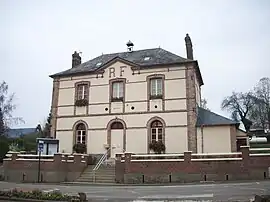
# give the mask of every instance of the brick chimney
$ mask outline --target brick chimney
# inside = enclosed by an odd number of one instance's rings
[[[192,43],[191,39],[187,33],[185,39],[186,46],[187,58],[193,60],[193,50]]]
[[[72,53],[72,68],[73,68],[81,64],[81,56],[79,55],[80,54],[75,51],[73,55]]]

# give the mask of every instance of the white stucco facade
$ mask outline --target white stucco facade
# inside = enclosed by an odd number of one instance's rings
[[[105,69],[103,78],[98,78],[94,75],[77,76],[61,78],[59,84],[59,96],[57,106],[56,138],[60,140],[60,151],[65,152],[72,152],[72,148],[76,141],[74,128],[77,121],[84,121],[87,125],[87,152],[91,154],[100,154],[106,151],[105,146],[108,142],[108,132],[110,135],[110,143],[112,147],[112,154],[123,151],[125,143],[125,151],[136,153],[148,153],[149,129],[147,125],[152,117],[157,117],[163,120],[165,124],[164,128],[166,151],[168,153],[182,153],[188,149],[187,136],[186,88],[185,71],[185,66],[163,67],[147,70],[141,70],[139,74],[132,75],[131,66],[118,61]],[[147,76],[160,75],[164,76],[164,99],[157,99],[149,100],[148,95],[148,84]],[[110,79],[125,78],[125,102],[110,102]],[[75,106],[76,86],[78,82],[89,82],[89,105],[80,107]],[[110,130],[108,123],[115,119],[121,119],[125,124],[125,138],[123,138],[123,130]],[[110,68],[115,68],[115,77],[110,76]],[[120,77],[121,66],[124,71]]]
[[[205,126],[207,127],[197,128],[197,135],[198,139],[197,140],[199,153],[228,153],[232,152],[231,143],[230,126]]]
[[[110,147],[110,154],[113,158],[116,153],[129,152],[140,154],[150,153],[149,144],[154,140],[162,140],[166,148],[166,153],[183,153],[184,151],[191,150],[201,153],[210,153],[231,152],[235,150],[234,142],[237,136],[245,136],[245,134],[233,132],[229,126],[204,127],[203,132],[200,127],[196,128],[196,120],[198,115],[195,108],[201,105],[201,85],[203,85],[197,62],[180,63],[164,65],[156,65],[153,67],[141,68],[131,62],[117,58],[112,60],[102,68],[98,69],[94,72],[67,75],[54,78],[54,83],[52,107],[53,115],[53,136],[60,140],[60,151],[72,153],[74,144],[79,141],[86,145],[88,154],[102,154]],[[152,91],[159,94],[152,96]],[[75,72],[77,67],[73,67]],[[81,103],[81,101],[88,101]]]

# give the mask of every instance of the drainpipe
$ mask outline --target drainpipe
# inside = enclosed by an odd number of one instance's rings
[[[201,125],[201,150],[203,154],[204,152],[204,144],[203,133],[203,129],[204,125]]]

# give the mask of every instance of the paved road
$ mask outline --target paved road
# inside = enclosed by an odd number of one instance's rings
[[[57,189],[64,193],[72,194],[76,194],[79,192],[85,192],[89,199],[95,199],[91,201],[106,201],[113,202],[120,201],[118,202],[135,201],[139,202],[146,201],[199,201],[249,201],[257,194],[270,194],[270,181],[262,181],[258,182],[235,183],[221,184],[202,184],[190,185],[162,186],[98,186],[90,185],[92,186],[68,185],[60,185],[38,184],[19,184],[4,182],[0,182],[0,190],[14,188],[32,189],[37,188],[44,190],[50,190]]]

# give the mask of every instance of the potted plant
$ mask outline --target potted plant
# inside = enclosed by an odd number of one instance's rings
[[[151,150],[156,154],[166,153],[165,152],[165,144],[161,141],[154,141],[156,140],[152,141],[149,145],[149,149]]]
[[[74,143],[73,150],[77,153],[83,154],[86,153],[86,145],[81,143],[76,143],[75,145]]]
[[[75,101],[75,105],[79,107],[86,106],[88,105],[88,100],[86,99],[79,99]]]

